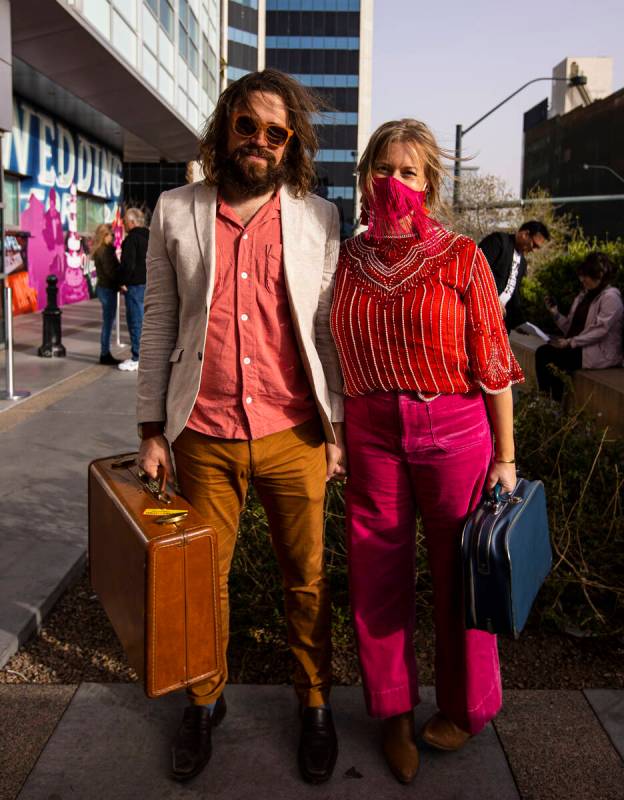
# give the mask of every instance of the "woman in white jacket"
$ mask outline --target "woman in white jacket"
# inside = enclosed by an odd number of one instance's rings
[[[551,393],[554,399],[560,400],[563,393],[563,381],[553,373],[552,367],[571,373],[578,369],[599,369],[620,366],[624,358],[623,341],[624,304],[619,290],[609,284],[615,270],[614,264],[604,253],[596,252],[590,254],[578,268],[578,273],[583,289],[576,297],[567,316],[561,314],[553,298],[546,298],[546,305],[564,336],[553,339],[536,350],[536,374],[540,390]]]

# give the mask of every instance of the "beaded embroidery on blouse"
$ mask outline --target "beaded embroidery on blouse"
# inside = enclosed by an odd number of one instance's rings
[[[471,241],[467,237],[439,228],[424,242],[412,234],[391,236],[368,240],[361,234],[345,242],[346,265],[355,281],[365,292],[390,301],[403,295],[437,271],[461,252]]]

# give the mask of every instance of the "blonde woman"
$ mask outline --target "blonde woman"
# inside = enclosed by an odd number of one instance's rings
[[[346,489],[350,593],[368,713],[382,719],[383,751],[395,778],[407,784],[419,768],[412,709],[419,701],[417,670],[413,645],[414,617],[414,557],[416,512],[421,512],[433,583],[436,644],[436,690],[439,712],[424,726],[423,737],[432,747],[455,751],[490,721],[501,707],[501,686],[496,638],[488,633],[464,629],[459,539],[465,518],[475,507],[483,490],[500,483],[505,491],[515,486],[511,385],[523,376],[510,350],[492,275],[484,256],[472,240],[446,230],[429,215],[439,207],[442,177],[441,152],[428,127],[413,119],[385,123],[373,135],[357,168],[367,231],[342,244],[330,320],[345,380],[345,419],[349,477]]]
[[[119,265],[112,242],[113,238],[111,224],[100,224],[96,229],[94,239],[92,254],[96,268],[97,282],[96,294],[102,305],[102,324],[100,342],[100,354],[99,363],[112,366],[118,365],[121,361],[113,356],[110,350],[110,342],[112,329],[116,314],[119,283]]]

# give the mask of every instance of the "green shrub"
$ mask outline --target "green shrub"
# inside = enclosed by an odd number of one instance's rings
[[[624,520],[622,504],[624,440],[613,436],[608,429],[601,429],[580,410],[565,415],[560,405],[538,394],[527,393],[520,396],[515,413],[516,448],[519,466],[526,477],[540,479],[545,483],[554,556],[553,570],[538,598],[536,612],[541,623],[553,622],[560,628],[573,628],[595,633],[614,634],[624,630]]]
[[[581,289],[576,270],[590,252],[598,250],[606,253],[615,263],[618,269],[613,282],[624,294],[624,240],[604,242],[589,240],[579,236],[568,243],[566,251],[558,254],[542,265],[523,281],[521,290],[524,302],[526,319],[552,333],[559,332],[544,304],[544,298],[549,295],[555,298],[561,311],[567,313],[575,297]]]

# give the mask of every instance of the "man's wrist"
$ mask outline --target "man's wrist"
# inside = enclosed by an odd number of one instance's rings
[[[138,423],[137,430],[139,439],[143,441],[156,436],[163,435],[165,424],[161,421],[150,421]]]

